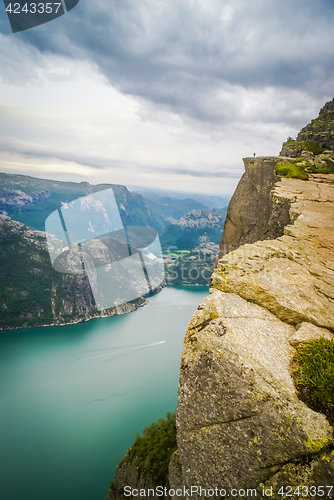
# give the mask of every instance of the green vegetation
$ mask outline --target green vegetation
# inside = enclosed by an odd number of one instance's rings
[[[323,153],[326,149],[327,148],[322,148],[317,145],[311,140],[307,140],[303,142],[297,140],[290,137],[289,137],[286,142],[289,147],[289,148],[293,149],[306,150],[311,152],[316,155],[319,154]]]
[[[307,171],[314,173],[324,174],[333,173],[332,169],[326,168],[318,168],[314,165],[307,161],[302,158],[291,159],[291,162],[285,163],[286,162],[281,162],[276,165],[275,170],[276,175],[289,178],[298,178],[304,180],[308,180],[308,175]]]
[[[330,169],[325,167],[323,168],[317,168],[313,165],[310,165],[308,168],[313,172],[311,173],[327,174],[334,173],[333,170]]]
[[[168,413],[165,419],[161,418],[156,422],[143,429],[143,437],[136,436],[135,442],[129,450],[124,458],[119,464],[120,467],[123,463],[132,463],[134,460],[141,473],[147,474],[157,485],[168,486],[168,467],[171,456],[177,450],[176,435],[176,419],[175,414]]]
[[[326,414],[333,426],[334,423],[334,341],[325,338],[321,338],[309,342],[296,355],[295,360],[297,367],[294,373],[294,379],[296,386],[300,393],[301,399],[307,403],[310,407],[317,411],[320,411]]]
[[[175,252],[169,252],[168,251],[167,256],[171,257],[175,259],[186,256],[187,255],[191,253],[191,251],[189,250],[175,250]]]
[[[279,176],[290,178],[298,178],[303,180],[307,180],[308,179],[308,175],[306,171],[305,170],[305,166],[300,164],[292,163],[285,163],[281,162],[276,165],[275,170],[275,174]]]
[[[306,150],[311,152],[316,155],[323,153],[326,149],[327,148],[322,148],[317,145],[311,140],[308,140],[304,142],[301,142],[302,149],[306,149]]]
[[[21,231],[10,223],[2,227],[1,234],[0,270],[0,326],[4,328],[41,325],[54,322],[51,307],[51,285],[57,286],[61,277],[60,273],[56,273],[52,268],[43,237],[37,233],[34,241],[24,237],[24,226]]]

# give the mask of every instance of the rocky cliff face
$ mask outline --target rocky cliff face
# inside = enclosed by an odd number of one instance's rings
[[[230,202],[218,266],[212,277],[210,294],[198,308],[191,321],[185,338],[180,373],[177,430],[178,448],[182,470],[182,482],[186,487],[200,485],[204,488],[255,488],[262,499],[263,489],[272,488],[276,497],[280,486],[332,485],[334,474],[333,430],[325,416],[312,410],[300,400],[291,376],[293,359],[297,347],[308,339],[324,336],[333,340],[334,324],[334,175],[310,175],[308,181],[275,178],[274,166],[281,158],[245,159],[245,174]]]
[[[34,195],[30,195],[20,190],[13,190],[13,192],[6,192],[0,193],[0,208],[4,213],[10,207],[22,207],[28,205],[32,205],[40,203],[51,196],[50,190],[47,189],[38,193]]]
[[[285,227],[290,221],[289,204],[287,200],[283,198],[277,198],[273,200],[270,193],[278,179],[274,172],[275,166],[281,160],[277,157],[261,157],[255,159],[249,158],[243,159],[244,163],[245,171],[231,200],[228,207],[224,228],[223,236],[220,245],[220,249],[219,258],[242,245],[248,243],[253,243],[259,240],[272,239],[282,235]]]
[[[169,486],[184,498],[184,488],[198,487],[191,498],[202,498],[199,488],[225,490],[214,494],[215,499],[231,496],[231,490],[253,490],[252,495],[262,499],[267,497],[280,498],[292,488],[291,498],[314,498],[323,486],[328,498],[333,498],[334,458],[333,429],[324,415],[311,409],[300,399],[292,377],[295,354],[307,341],[323,337],[334,340],[334,324],[334,175],[309,174],[309,181],[275,178],[274,167],[282,158],[245,159],[246,174],[240,182],[229,208],[230,222],[236,229],[237,235],[229,228],[224,234],[225,245],[236,249],[221,258],[212,277],[210,294],[197,309],[189,325],[184,342],[181,362],[177,416],[177,451],[172,457],[169,468]],[[118,488],[109,490],[107,500],[125,498],[122,489],[126,485],[147,490],[151,478],[139,474],[135,462],[117,468],[115,484]],[[246,238],[257,242],[243,244]],[[170,498],[176,498],[172,490]],[[255,228],[256,213],[258,224]]]
[[[326,103],[319,113],[319,116],[315,119],[311,120],[311,122],[302,129],[295,140],[290,138],[284,143],[280,154],[281,156],[298,157],[306,155],[312,156],[320,154],[326,151],[330,160],[328,166],[330,166],[334,169],[334,157],[333,153],[334,149],[334,99]]]

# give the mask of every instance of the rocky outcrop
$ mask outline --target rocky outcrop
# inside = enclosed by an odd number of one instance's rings
[[[312,160],[312,155],[321,153],[327,150],[331,158],[334,159],[333,150],[334,152],[334,99],[326,103],[320,111],[318,117],[314,119],[300,131],[295,140],[290,137],[287,141],[283,143],[282,149],[280,153],[281,156],[297,157],[311,155]]]
[[[292,471],[308,459],[312,462],[328,464],[323,458],[325,449],[332,440],[332,429],[323,415],[314,412],[299,400],[290,373],[290,366],[294,351],[288,340],[295,332],[294,327],[281,321],[265,309],[249,302],[234,294],[213,290],[209,297],[202,303],[189,325],[182,356],[179,390],[178,417],[178,448],[186,487],[198,484],[205,488],[225,487],[230,488],[260,488],[260,483],[270,484],[270,479],[290,467]],[[329,480],[333,468],[329,467],[321,478],[324,482]]]
[[[134,496],[124,496],[124,487],[129,487],[130,485],[132,489],[142,490],[155,489],[157,485],[155,483],[147,474],[142,474],[138,468],[136,461],[135,459],[129,463],[124,463],[120,466],[117,467],[116,474],[114,480],[111,484],[106,496],[106,500],[121,500],[128,497],[133,500]]]
[[[0,193],[0,209],[4,211],[11,207],[22,207],[28,205],[32,205],[40,203],[51,196],[50,190],[47,189],[38,193],[34,195],[30,195],[20,190],[15,190],[11,192],[4,192]]]
[[[297,349],[304,341],[320,337],[334,338],[334,175],[310,175],[308,181],[275,178],[273,170],[278,158],[245,159],[245,173],[230,203],[221,251],[222,256],[212,277],[210,294],[198,308],[191,321],[185,338],[181,363],[177,420],[177,437],[183,484],[188,487],[200,484],[203,488],[255,488],[259,499],[265,497],[263,489],[273,488],[275,499],[281,486],[332,486],[334,474],[333,430],[325,416],[312,410],[300,400],[292,379],[293,359]],[[314,495],[308,491],[304,497],[310,498]],[[276,212],[279,225],[274,223]]]
[[[221,259],[212,279],[212,286],[225,292],[236,293],[245,299],[265,307],[282,320],[292,324],[306,321],[334,330],[333,304],[334,300],[334,261],[333,257],[334,233],[332,229],[334,222],[334,175],[328,175],[323,177],[315,175],[311,181],[303,181],[296,179],[282,179],[274,188],[271,199],[279,204],[282,200],[290,205],[290,216],[294,223],[285,227],[283,236],[271,241],[261,241],[251,245],[245,245]]]
[[[286,199],[277,197],[274,201],[271,197],[271,192],[278,179],[274,171],[276,164],[285,159],[276,157],[259,157],[257,158],[244,158],[244,163],[245,171],[232,197],[228,207],[224,228],[223,236],[220,245],[220,249],[219,258],[246,243],[253,243],[259,240],[272,239],[282,235],[285,227],[290,221],[289,204]]]
[[[316,145],[322,148],[329,150],[334,150],[334,99],[326,103],[320,111],[318,118],[311,120],[310,124],[306,125],[299,133],[297,137],[297,142],[304,142],[310,140]]]

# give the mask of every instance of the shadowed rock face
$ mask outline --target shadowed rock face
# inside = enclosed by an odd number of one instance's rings
[[[272,200],[270,194],[275,184],[279,179],[275,174],[274,170],[275,166],[281,159],[277,157],[260,157],[255,159],[249,158],[243,159],[245,168],[245,172],[242,177],[228,207],[222,240],[221,240],[219,258],[242,245],[248,243],[253,243],[259,240],[273,239],[283,234],[284,226],[290,223],[289,209],[289,205],[285,199]]]
[[[228,225],[224,232],[223,243],[236,250],[222,256],[212,277],[210,294],[197,309],[189,325],[183,347],[180,376],[177,427],[178,448],[182,470],[182,478],[184,486],[199,485],[203,487],[255,488],[262,499],[262,488],[272,487],[276,493],[281,485],[332,485],[334,475],[333,430],[325,416],[310,409],[299,399],[291,375],[293,358],[301,344],[311,338],[334,338],[334,175],[311,175],[308,181],[274,178],[274,164],[281,159],[258,158],[245,160],[245,173],[231,201],[227,217]],[[272,224],[275,205],[279,214],[279,228]]]

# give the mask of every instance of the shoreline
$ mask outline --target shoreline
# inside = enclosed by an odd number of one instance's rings
[[[110,318],[108,317],[119,316],[134,312],[141,307],[143,307],[149,303],[149,297],[156,294],[161,292],[165,286],[170,288],[183,289],[190,288],[205,289],[209,289],[209,285],[195,284],[179,284],[175,285],[167,283],[155,289],[154,293],[147,296],[140,298],[144,299],[143,303],[135,304],[131,304],[135,307],[131,310],[120,312],[116,310],[111,314],[99,315],[95,315],[90,317],[86,319],[74,320],[69,322],[59,323],[58,324],[54,323],[40,325],[24,326],[8,328],[4,328],[0,327],[0,336],[2,332],[8,332],[24,330],[29,330],[35,328],[60,327],[78,324],[81,323],[85,323],[92,320],[97,319]],[[121,307],[119,306],[115,306],[115,309]]]

